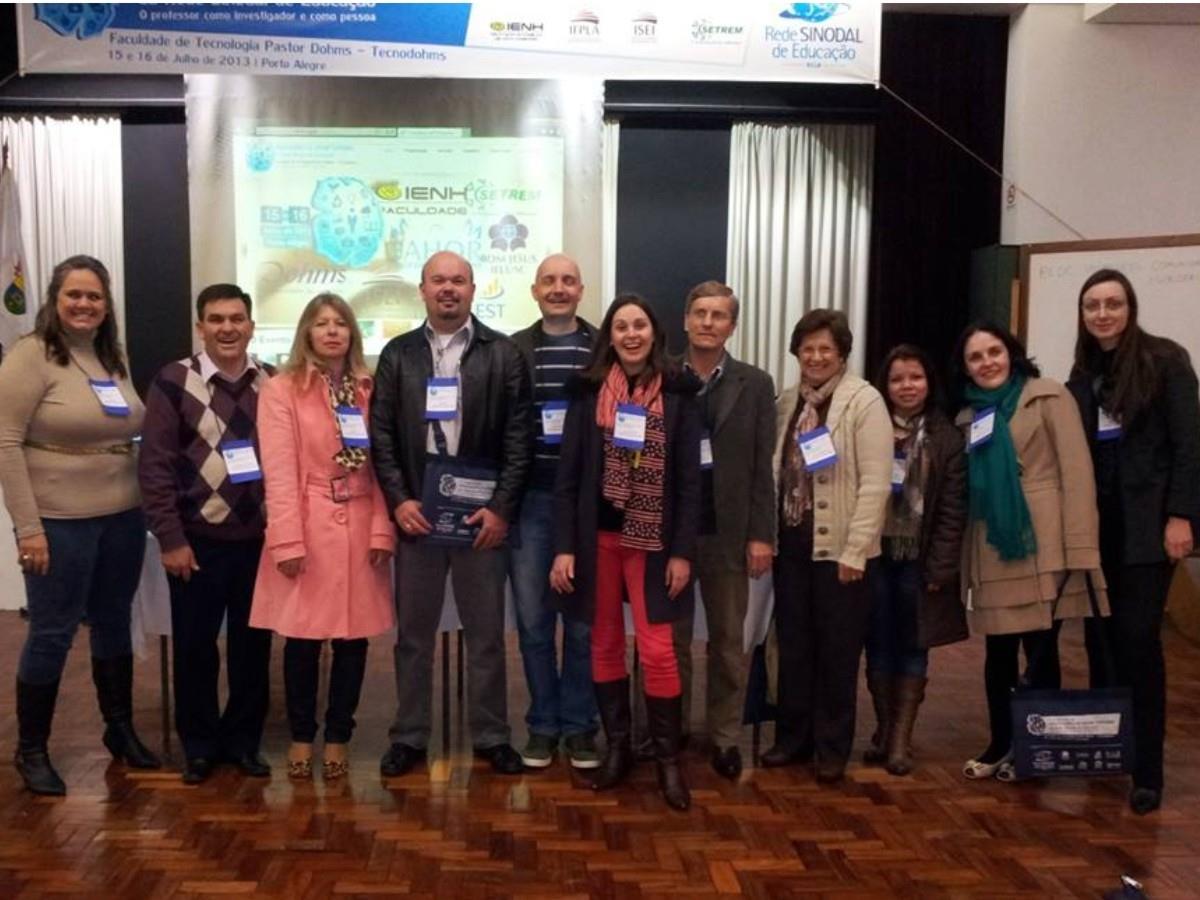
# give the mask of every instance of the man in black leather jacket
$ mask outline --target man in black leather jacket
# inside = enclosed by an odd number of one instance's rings
[[[388,342],[379,359],[370,411],[371,451],[376,474],[401,533],[396,563],[397,640],[394,653],[398,708],[390,733],[391,745],[380,764],[383,776],[401,776],[425,757],[430,734],[433,650],[443,603],[445,576],[449,570],[466,638],[468,669],[468,718],[475,750],[499,772],[513,775],[523,770],[520,757],[511,746],[507,716],[504,623],[505,541],[532,463],[531,390],[528,369],[515,344],[471,315],[475,287],[471,265],[456,253],[438,252],[425,262],[420,287],[428,315],[424,325]],[[489,500],[464,519],[476,531],[473,542],[451,546],[428,542],[433,527],[424,514],[422,498],[427,464],[436,461],[441,466],[469,465],[495,475],[495,488]],[[447,408],[435,414],[435,388],[446,398],[447,385],[455,392]]]

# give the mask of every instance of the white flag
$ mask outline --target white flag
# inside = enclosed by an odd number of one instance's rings
[[[16,181],[10,168],[6,167],[0,173],[0,344],[6,353],[21,335],[33,330],[35,315],[34,304],[28,294],[27,270],[20,229],[20,215]]]

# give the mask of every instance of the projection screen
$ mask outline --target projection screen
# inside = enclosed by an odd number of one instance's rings
[[[421,265],[434,251],[448,249],[465,255],[475,269],[475,312],[483,322],[511,334],[539,315],[529,290],[538,261],[549,253],[564,251],[578,259],[586,286],[584,315],[600,310],[602,83],[597,80],[521,81],[331,79],[194,75],[187,78],[188,146],[193,295],[207,283],[235,281],[255,299],[256,334],[252,350],[266,361],[279,362],[287,353],[301,308],[317,293],[330,290],[349,300],[361,323],[368,356],[374,358],[387,340],[418,325],[425,316],[418,290]]]

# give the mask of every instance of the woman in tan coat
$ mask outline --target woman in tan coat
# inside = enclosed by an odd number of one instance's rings
[[[1101,610],[1108,611],[1099,554],[1097,507],[1091,457],[1077,407],[1063,385],[1043,377],[1016,338],[999,326],[983,324],[966,328],[952,358],[959,390],[966,404],[956,420],[968,436],[969,519],[964,542],[964,596],[973,630],[986,636],[985,680],[992,739],[986,750],[963,766],[965,777],[1012,780],[1010,693],[1018,684],[1019,648],[1024,646],[1032,687],[1055,688],[1059,682],[1056,620],[1090,615],[1086,575],[1091,578]]]
[[[870,562],[881,553],[880,539],[890,487],[893,448],[892,427],[883,398],[872,385],[845,370],[853,339],[844,313],[819,308],[804,315],[793,330],[790,349],[801,365],[801,383],[782,394],[777,403],[777,443],[774,461],[780,505],[778,551],[774,567],[775,618],[779,641],[779,697],[775,745],[762,756],[763,767],[782,766],[816,758],[816,777],[822,782],[835,782],[843,776],[853,740],[859,659],[867,630],[871,600],[864,576]]]

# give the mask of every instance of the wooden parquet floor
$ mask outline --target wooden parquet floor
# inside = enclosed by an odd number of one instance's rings
[[[918,723],[920,765],[912,777],[899,778],[855,763],[841,786],[819,786],[806,770],[748,770],[736,784],[718,778],[699,755],[687,760],[695,805],[686,815],[669,811],[657,794],[652,767],[640,766],[628,788],[599,796],[581,788],[562,762],[541,773],[505,779],[471,758],[457,711],[450,715],[449,743],[437,722],[432,765],[399,779],[381,782],[377,767],[393,702],[388,639],[374,642],[348,780],[293,785],[285,778],[282,687],[277,678],[265,751],[276,771],[270,780],[250,780],[227,768],[202,787],[184,787],[178,778],[178,743],[172,771],[135,774],[111,763],[101,746],[83,633],[71,658],[51,751],[71,793],[64,799],[36,799],[24,792],[10,764],[16,732],[11,686],[25,627],[14,612],[0,615],[0,889],[0,897],[184,898],[217,895],[300,898],[402,895],[417,897],[850,897],[1101,897],[1126,872],[1144,881],[1151,898],[1200,897],[1200,650],[1169,633],[1170,699],[1166,806],[1144,819],[1127,811],[1124,781],[1071,779],[1010,785],[966,782],[958,772],[962,761],[985,744],[980,641],[935,651],[929,698]],[[138,663],[137,716],[143,738],[160,743],[157,659]],[[523,739],[524,686],[514,642],[510,649],[510,712],[517,744]],[[1070,630],[1063,636],[1067,683],[1081,679],[1080,635]],[[865,689],[860,695],[859,746],[865,740],[869,711]],[[697,684],[703,684],[703,661],[698,653]]]

